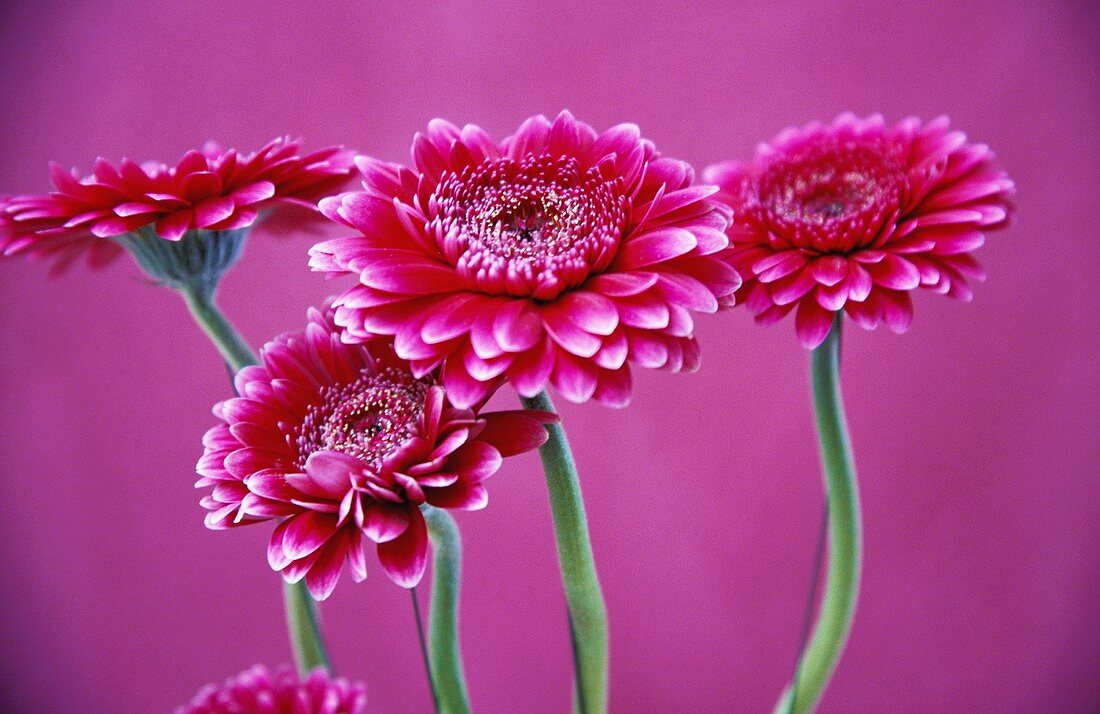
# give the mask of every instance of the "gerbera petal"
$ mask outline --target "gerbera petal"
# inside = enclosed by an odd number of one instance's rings
[[[319,556],[309,569],[305,577],[306,586],[313,598],[318,601],[324,601],[331,595],[337,583],[344,563],[348,556],[348,550],[350,543],[350,533],[345,529],[337,533],[323,548]]]
[[[316,551],[335,533],[337,528],[336,520],[331,514],[324,514],[313,511],[306,511],[290,518],[282,539],[282,545],[285,556],[292,560],[298,560],[310,555]]]
[[[337,500],[343,497],[344,493],[350,488],[354,476],[363,472],[365,465],[358,459],[343,453],[325,450],[313,452],[308,458],[305,464],[305,471],[311,481],[317,488],[317,492],[330,496]]]
[[[425,522],[417,507],[409,507],[409,527],[396,539],[379,544],[377,548],[380,563],[389,578],[396,584],[405,588],[415,587],[423,577],[427,563],[428,540]]]
[[[800,341],[806,348],[811,349],[818,347],[825,339],[833,323],[834,313],[821,307],[813,300],[806,299],[801,301],[798,306],[796,316],[796,331]]]
[[[404,504],[399,504],[370,500],[363,506],[360,527],[364,535],[375,543],[384,543],[394,540],[406,531],[410,525],[409,508]]]
[[[543,444],[548,438],[545,424],[522,412],[495,412],[481,415],[487,424],[478,437],[479,441],[492,445],[502,457],[508,457],[537,448]]]

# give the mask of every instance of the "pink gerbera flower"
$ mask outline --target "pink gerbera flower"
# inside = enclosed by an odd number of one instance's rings
[[[772,324],[797,307],[796,329],[801,342],[810,349],[822,343],[838,310],[869,330],[882,322],[896,332],[905,332],[913,317],[910,291],[920,286],[964,300],[973,298],[969,281],[985,276],[970,253],[984,243],[985,232],[1005,225],[1013,182],[994,165],[994,154],[984,145],[967,143],[964,133],[950,130],[945,116],[926,124],[913,117],[887,128],[879,114],[863,119],[844,113],[828,126],[816,123],[783,131],[769,144],[760,145],[753,163],[729,162],[708,168],[705,177],[723,187],[720,196],[734,208],[729,259],[746,280],[737,294],[761,323]]]
[[[270,565],[292,583],[304,578],[312,595],[321,601],[331,594],[346,559],[356,582],[366,577],[366,548],[375,542],[381,565],[392,580],[403,587],[415,587],[425,571],[428,543],[421,505],[470,510],[483,509],[489,498],[483,481],[498,470],[504,457],[539,447],[547,438],[544,424],[555,416],[535,411],[480,413],[480,404],[461,409],[450,406],[433,375],[416,376],[386,341],[354,346],[343,343],[330,313],[311,310],[306,332],[279,337],[263,348],[260,365],[240,370],[235,381],[239,397],[219,403],[213,411],[223,422],[206,433],[197,487],[213,487],[201,503],[208,511],[205,524],[214,530],[281,517],[267,549]]]
[[[344,678],[331,678],[320,668],[313,670],[306,678],[301,678],[288,666],[272,672],[262,665],[256,665],[219,684],[210,684],[202,688],[189,703],[175,709],[176,714],[360,714],[366,711],[367,689],[363,683],[353,683]]]
[[[599,134],[564,111],[552,123],[540,115],[526,121],[514,136],[497,145],[477,126],[458,127],[438,119],[413,141],[411,168],[359,156],[364,190],[321,201],[323,213],[359,234],[320,243],[311,250],[311,267],[333,275],[353,273],[360,282],[336,300],[336,318],[349,341],[366,341],[377,335],[394,335],[397,355],[410,360],[415,373],[422,376],[443,365],[442,380],[454,405],[469,406],[482,400],[501,376],[510,381],[521,395],[532,398],[551,382],[571,401],[583,402],[593,397],[608,405],[626,405],[631,391],[630,364],[674,370],[696,368],[698,357],[691,312],[714,312],[740,284],[736,272],[715,256],[727,246],[728,208],[710,199],[716,188],[694,185],[694,173],[686,163],[660,156],[634,125],[619,125]]]
[[[300,142],[283,138],[274,140],[254,154],[242,155],[209,142],[201,151],[188,151],[174,167],[154,162],[139,164],[125,158],[117,168],[103,159],[96,160],[93,174],[81,179],[53,163],[49,168],[55,191],[41,195],[19,195],[0,198],[0,255],[54,259],[53,273],[60,272],[85,253],[92,268],[116,258],[121,249],[116,241],[106,239],[134,233],[148,226],[160,238],[178,242],[189,230],[230,231],[249,227],[264,211],[291,204],[315,210],[316,201],[344,186],[352,170],[352,153],[333,147],[300,156]]]

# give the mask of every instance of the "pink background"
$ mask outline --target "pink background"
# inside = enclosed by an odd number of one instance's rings
[[[910,334],[849,332],[844,376],[865,506],[866,576],[852,641],[822,712],[1087,712],[1100,708],[1098,419],[1097,317],[1098,13],[1089,3],[975,2],[920,5],[797,2],[657,4],[326,3],[94,2],[8,2],[0,13],[1,192],[46,190],[46,161],[89,168],[95,156],[173,159],[211,136],[248,150],[281,133],[302,134],[311,148],[338,142],[387,159],[404,160],[412,134],[434,116],[479,123],[500,138],[529,114],[569,108],[597,128],[632,120],[666,153],[697,164],[742,156],[783,126],[839,112],[948,114],[976,140],[992,144],[1019,185],[1019,221],[979,253],[991,276],[970,306],[922,293]],[[0,516],[2,687],[10,712],[155,712],[186,700],[199,686],[260,662],[289,661],[276,580],[263,559],[268,526],[218,534],[203,529],[192,469],[212,403],[228,395],[225,373],[173,294],[146,286],[125,260],[105,271],[47,281],[41,266],[0,265]],[[612,628],[614,711],[768,711],[793,667],[821,501],[807,397],[806,357],[789,324],[760,330],[740,311],[700,321],[704,367],[695,375],[638,373],[633,407],[614,412],[594,404],[563,409],[580,466]],[[462,640],[473,703],[482,712],[562,712],[568,707],[568,644],[544,485],[534,456],[524,456],[495,476],[488,510],[459,517],[466,541]],[[367,584],[343,581],[323,614],[340,672],[368,680],[375,711],[418,712],[429,708],[407,597],[374,566]],[[221,302],[254,344],[303,324],[305,309],[336,288],[305,270],[306,238],[255,239],[225,285]]]

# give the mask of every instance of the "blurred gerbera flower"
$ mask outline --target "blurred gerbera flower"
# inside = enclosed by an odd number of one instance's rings
[[[704,178],[723,187],[720,196],[734,208],[729,259],[745,279],[737,295],[762,324],[774,323],[796,308],[796,330],[803,345],[812,348],[823,342],[836,312],[843,310],[857,323],[870,329],[882,322],[896,332],[905,332],[912,319],[911,289],[922,287],[965,300],[973,298],[969,281],[985,277],[971,252],[983,244],[986,232],[1007,223],[1012,181],[994,165],[994,155],[986,145],[968,143],[963,133],[951,130],[945,116],[925,124],[912,116],[888,128],[879,114],[863,119],[843,113],[829,125],[815,123],[783,131],[769,144],[761,144],[753,163],[729,162],[709,167]]]
[[[291,583],[303,578],[315,599],[325,599],[333,590],[346,559],[356,582],[366,577],[366,547],[375,542],[381,565],[391,579],[403,587],[415,587],[425,571],[428,541],[420,505],[471,510],[483,508],[489,499],[483,481],[497,471],[504,457],[537,448],[548,438],[543,425],[555,416],[534,410],[480,413],[480,404],[461,409],[450,406],[433,375],[416,376],[385,340],[357,346],[343,343],[330,311],[311,310],[306,332],[281,336],[262,349],[261,365],[245,367],[235,377],[239,397],[219,403],[213,411],[223,422],[206,432],[196,487],[213,488],[203,500],[208,528],[219,529],[276,518],[285,519],[275,528],[268,550],[269,563]]]
[[[176,714],[359,714],[366,711],[367,689],[364,684],[351,682],[344,678],[330,678],[322,668],[315,669],[304,679],[287,666],[274,672],[261,665],[256,665],[219,684],[209,684],[202,688],[189,703],[175,709]]]
[[[709,198],[717,189],[694,184],[694,171],[684,162],[660,156],[634,125],[619,125],[599,134],[564,111],[552,123],[540,115],[526,121],[513,136],[498,145],[477,126],[458,127],[438,119],[413,141],[411,168],[359,156],[364,190],[324,200],[320,209],[335,221],[355,229],[359,235],[326,241],[311,249],[311,267],[333,275],[354,273],[360,282],[336,300],[336,318],[349,341],[367,341],[375,335],[394,335],[397,355],[410,360],[418,376],[443,366],[442,379],[452,403],[465,407],[481,401],[502,375],[525,397],[535,396],[550,382],[574,403],[594,398],[609,405],[626,405],[632,389],[629,364],[674,370],[695,368],[699,357],[691,312],[715,312],[740,284],[736,272],[714,255],[727,247],[728,208]]]
[[[137,163],[125,158],[117,167],[103,159],[96,160],[93,173],[83,178],[52,163],[50,173],[55,190],[49,194],[0,197],[0,255],[53,259],[52,274],[62,271],[83,254],[93,268],[116,258],[122,247],[113,238],[138,233],[177,242],[191,230],[236,231],[252,225],[265,211],[294,204],[315,211],[315,201],[343,187],[352,172],[352,153],[335,147],[300,155],[300,142],[280,137],[253,154],[239,154],[210,142],[200,151],[189,151],[173,166],[155,162]]]

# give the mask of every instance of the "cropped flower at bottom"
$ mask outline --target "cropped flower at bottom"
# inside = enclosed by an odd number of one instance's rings
[[[312,595],[321,601],[331,594],[346,560],[356,582],[367,577],[366,555],[369,544],[376,544],[380,564],[392,581],[404,587],[415,587],[425,572],[429,542],[421,506],[476,510],[488,504],[484,481],[498,470],[504,457],[537,448],[547,439],[544,424],[556,418],[551,414],[531,410],[479,413],[481,404],[463,410],[450,405],[434,374],[415,378],[407,362],[398,358],[387,340],[361,345],[344,344],[329,312],[311,311],[306,332],[279,337],[263,348],[260,366],[245,367],[235,380],[240,397],[219,403],[213,411],[223,421],[204,436],[205,453],[198,463],[199,487],[212,489],[202,501],[208,527],[216,529],[281,518],[268,547],[269,564],[290,583],[304,579]]]
[[[188,704],[178,707],[174,714],[313,714],[362,714],[366,711],[367,695],[366,685],[353,683],[343,678],[330,679],[323,669],[314,669],[304,680],[288,667],[272,672],[262,665],[256,665],[219,684],[209,684],[199,691]]]

